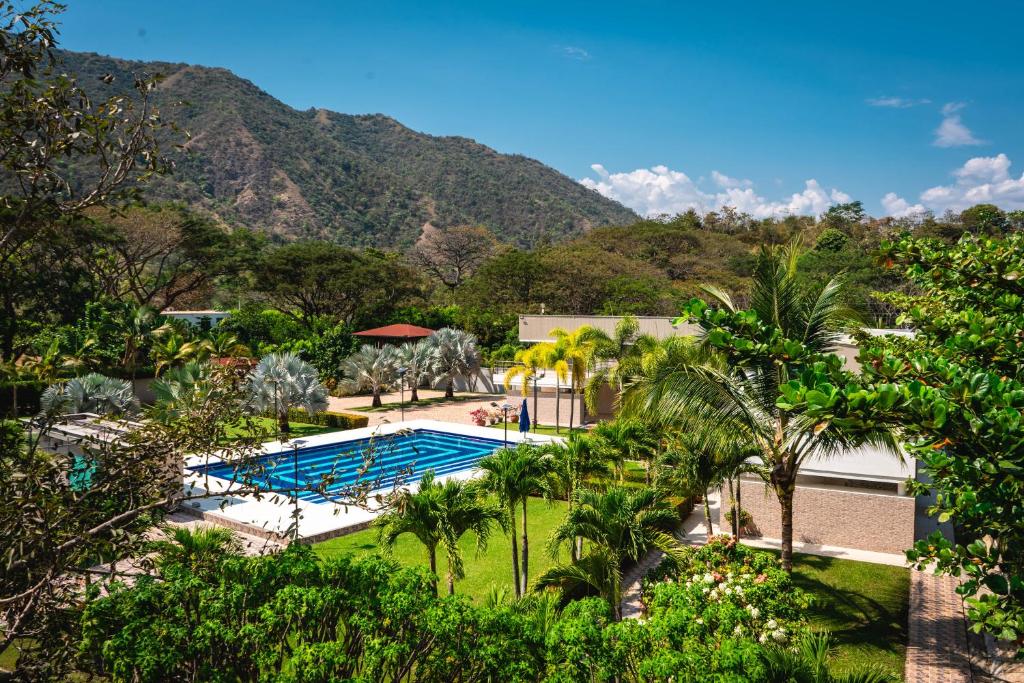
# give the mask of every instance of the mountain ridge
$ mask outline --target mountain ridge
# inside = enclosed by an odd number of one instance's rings
[[[175,173],[152,181],[145,191],[148,199],[181,201],[203,211],[225,225],[260,229],[284,239],[321,238],[352,246],[409,248],[427,223],[439,227],[463,224],[485,225],[503,241],[524,246],[579,235],[594,227],[631,223],[638,215],[537,160],[518,154],[504,154],[464,136],[436,136],[412,130],[387,114],[347,114],[322,108],[296,110],[228,69],[170,62],[146,62],[88,53],[62,51],[59,55],[67,71],[75,73],[96,99],[128,91],[137,73],[163,75],[154,98],[164,118],[172,119],[191,134],[182,153],[173,153]],[[100,79],[107,75],[115,77],[111,85]]]

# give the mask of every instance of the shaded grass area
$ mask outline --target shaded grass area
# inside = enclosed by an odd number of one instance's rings
[[[467,534],[460,540],[466,577],[456,582],[456,592],[472,597],[478,603],[486,596],[492,585],[505,586],[512,591],[511,538],[496,527],[486,549],[478,555],[475,548],[476,540],[472,534]],[[548,502],[539,498],[531,498],[528,503],[529,577],[531,581],[556,563],[547,552],[546,543],[553,530],[562,520],[566,511],[566,503],[562,501]],[[347,553],[364,555],[377,553],[376,530],[373,528],[313,545],[317,553],[325,558]],[[406,534],[399,538],[393,550],[393,557],[405,566],[429,566],[425,549],[412,535]],[[440,588],[444,592],[447,563],[441,552],[438,552],[438,572],[441,576]],[[516,530],[517,543],[521,536],[521,529]]]
[[[254,417],[252,421],[252,426],[242,425],[232,425],[227,428],[227,437],[225,442],[230,442],[241,438],[254,436],[267,441],[275,440],[279,437],[276,419],[265,417]],[[342,431],[335,428],[299,422],[289,422],[290,430],[289,438],[293,439],[306,437],[336,431]]]
[[[907,624],[910,578],[909,569],[905,568],[802,554],[795,554],[794,583],[815,597],[808,616],[815,628],[830,631],[836,648],[832,662],[833,669],[839,673],[858,667],[879,665],[902,680],[907,639]]]

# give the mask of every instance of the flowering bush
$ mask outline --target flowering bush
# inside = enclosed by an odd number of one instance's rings
[[[723,536],[702,547],[687,549],[681,561],[664,564],[646,577],[643,587],[643,597],[652,618],[670,614],[672,622],[688,637],[707,643],[736,639],[752,640],[762,644],[788,645],[801,638],[808,630],[805,614],[811,598],[792,584],[790,576],[780,569],[773,554],[751,549]]]
[[[470,417],[476,424],[481,425],[486,424],[489,414],[487,410],[481,407],[469,412]]]

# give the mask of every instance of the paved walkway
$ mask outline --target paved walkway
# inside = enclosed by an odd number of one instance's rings
[[[971,668],[968,656],[967,637],[963,609],[960,596],[955,593],[958,579],[948,576],[938,576],[914,570],[911,574],[909,617],[909,635],[906,656],[905,680],[909,683],[959,683],[972,681]]]

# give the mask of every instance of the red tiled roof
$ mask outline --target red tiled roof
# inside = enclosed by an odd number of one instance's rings
[[[433,334],[434,330],[409,324],[393,324],[382,327],[361,331],[354,333],[354,336],[369,337],[394,338],[418,338],[427,337]]]

